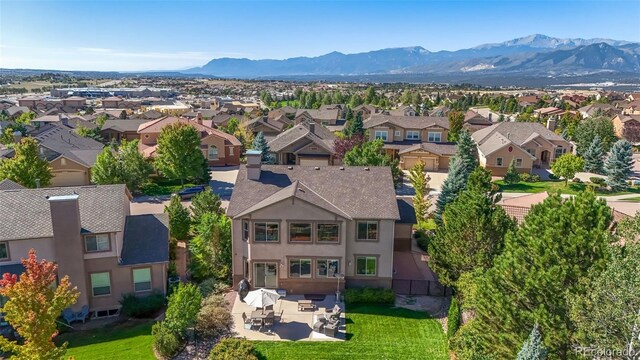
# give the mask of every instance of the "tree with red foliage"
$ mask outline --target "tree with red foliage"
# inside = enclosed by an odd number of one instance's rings
[[[68,276],[63,277],[57,287],[51,286],[56,284],[57,267],[55,263],[44,260],[38,261],[35,250],[31,248],[27,259],[21,259],[26,271],[18,277],[14,274],[5,273],[0,280],[0,295],[5,296],[9,299],[0,311],[5,312],[5,318],[16,330],[23,340],[22,344],[12,341],[0,336],[0,349],[12,353],[12,358],[37,360],[44,359],[59,359],[66,353],[67,343],[57,348],[53,340],[58,333],[55,322],[64,309],[75,303],[79,295],[77,288],[71,286]]]
[[[353,135],[353,136],[341,138],[337,138],[334,142],[334,150],[336,159],[340,160],[343,159],[345,154],[351,150],[356,146],[362,145],[365,141],[364,135]]]

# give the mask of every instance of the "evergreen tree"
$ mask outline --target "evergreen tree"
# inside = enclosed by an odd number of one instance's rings
[[[435,215],[436,221],[440,222],[445,209],[446,205],[455,200],[459,194],[465,187],[466,177],[464,172],[465,170],[463,164],[457,156],[453,156],[451,160],[447,177],[444,181],[440,193],[436,202],[436,208]]]
[[[547,358],[548,350],[542,343],[542,337],[538,329],[538,324],[536,323],[533,328],[528,339],[524,343],[520,351],[517,355],[517,360],[543,360]]]
[[[33,138],[28,137],[22,139],[20,143],[16,144],[14,150],[15,154],[12,158],[0,160],[0,180],[9,179],[29,188],[43,187],[47,187],[50,183],[53,176],[50,165],[47,160],[40,157],[38,141]]]
[[[604,162],[603,160],[604,154],[601,141],[599,135],[596,135],[590,145],[584,153],[583,158],[585,161],[584,171],[587,172],[599,174],[603,174],[604,170]]]
[[[463,112],[459,111],[452,111],[448,113],[449,127],[448,140],[453,142],[457,141],[460,134],[463,128],[464,118],[465,116]]]
[[[495,201],[492,195],[486,191],[486,186],[479,186],[475,185],[465,190],[453,201],[446,206],[442,218],[442,223],[436,231],[436,235],[429,245],[430,266],[442,283],[452,287],[463,273],[474,271],[479,268],[485,270],[491,267],[494,257],[501,252],[505,235],[510,230],[515,228],[515,223]],[[476,171],[471,177],[476,178]],[[478,169],[480,173],[486,170]]]
[[[461,162],[463,169],[465,181],[469,175],[475,170],[478,165],[477,154],[477,148],[475,142],[471,136],[466,130],[462,130],[459,135],[458,141],[457,142],[456,157],[458,157]]]
[[[613,146],[605,162],[604,167],[607,177],[606,181],[608,186],[614,191],[620,191],[627,188],[627,184],[626,182],[632,171],[633,162],[632,155],[633,153],[631,144],[625,140],[618,140]]]
[[[453,295],[451,302],[448,313],[447,320],[447,336],[450,340],[458,330],[461,324],[461,316],[460,307],[457,298]]]
[[[266,140],[264,136],[263,132],[259,132],[255,137],[253,143],[253,149],[261,152],[261,162],[264,164],[274,164],[275,160],[274,155],[270,153],[270,149]]]
[[[347,122],[347,126],[345,130],[345,134],[350,137],[354,136],[363,135],[364,133],[362,114],[358,113],[353,120]]]
[[[588,291],[582,281],[591,269],[602,269],[606,266],[607,260],[611,211],[604,200],[598,199],[592,191],[584,191],[572,198],[564,199],[558,194],[551,195],[542,203],[533,206],[521,225],[514,231],[506,234],[504,251],[493,261],[493,266],[479,279],[475,296],[476,324],[478,328],[478,342],[486,353],[501,358],[514,358],[518,349],[536,322],[545,329],[545,344],[554,358],[568,358],[573,329],[568,319],[568,297]]]
[[[182,205],[180,197],[175,193],[171,198],[169,205],[165,206],[164,211],[169,217],[169,228],[171,237],[177,240],[187,240],[189,236],[189,230],[191,223],[189,212],[187,208]]]
[[[576,143],[577,154],[582,155],[591,144],[596,135],[598,135],[602,144],[602,148],[605,153],[609,151],[611,147],[617,139],[612,121],[611,119],[605,116],[592,116],[579,122],[576,127],[574,133],[574,139]]]
[[[515,163],[515,159],[511,159],[510,163],[504,176],[504,182],[507,184],[514,184],[519,182],[520,180],[519,175],[517,171]]]

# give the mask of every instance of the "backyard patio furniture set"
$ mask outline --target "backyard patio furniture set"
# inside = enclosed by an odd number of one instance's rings
[[[334,337],[336,336],[338,329],[340,325],[340,318],[342,310],[337,304],[331,309],[326,308],[326,314],[322,314],[318,315],[318,320],[313,326],[313,331],[329,336]]]
[[[82,306],[81,310],[77,312],[74,312],[71,308],[67,308],[63,310],[63,314],[62,315],[64,319],[69,325],[73,322],[76,321],[80,321],[84,324],[86,320],[89,315],[89,306],[87,305],[83,305],[85,306]]]

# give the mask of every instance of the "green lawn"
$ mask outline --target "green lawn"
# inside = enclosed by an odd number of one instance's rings
[[[304,341],[289,342],[275,341],[255,341],[254,345],[261,359],[403,359],[440,359],[445,360],[449,359],[447,347],[447,341],[440,324],[423,312],[418,312],[400,308],[392,308],[385,306],[353,306],[347,307],[346,323],[347,327],[347,341],[339,342],[326,342]]]
[[[501,191],[506,192],[538,193],[545,191],[552,193],[559,191],[563,194],[576,194],[583,191],[587,188],[587,184],[583,183],[574,183],[570,181],[566,187],[563,180],[554,180],[534,182],[519,182],[515,184],[505,184],[503,180],[499,180],[494,182],[499,185]],[[604,196],[622,195],[625,194],[636,193],[640,194],[640,188],[636,187],[620,192],[604,192],[598,191],[597,194]]]
[[[136,360],[155,359],[152,350],[152,340],[151,331],[152,321],[135,321],[131,320],[122,324],[89,331],[64,333],[57,338],[56,342],[61,342],[68,341],[69,345],[66,357],[73,356],[76,360],[119,359],[134,359]]]
[[[640,196],[633,196],[635,197],[630,197],[622,199],[621,200],[621,201],[636,202],[640,202]]]

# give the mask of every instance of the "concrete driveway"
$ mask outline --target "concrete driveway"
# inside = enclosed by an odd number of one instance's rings
[[[441,189],[442,185],[448,174],[447,172],[427,172],[427,174],[430,178],[429,185],[431,188],[431,192],[439,193]],[[409,171],[404,171],[403,183],[396,190],[396,195],[401,196],[412,196],[416,194],[414,190],[409,179]]]
[[[210,171],[211,176],[210,187],[215,194],[219,195],[222,201],[222,207],[226,209],[229,203],[238,172],[238,166],[233,167],[225,167],[215,168]],[[164,196],[153,196],[155,197],[145,196],[137,197],[133,199],[130,205],[131,215],[163,213],[165,206],[169,204],[170,200],[170,196],[166,195]],[[184,206],[188,207],[192,204],[190,200],[181,201]]]

